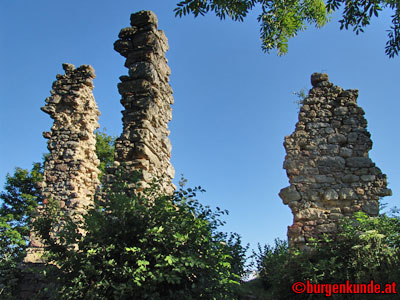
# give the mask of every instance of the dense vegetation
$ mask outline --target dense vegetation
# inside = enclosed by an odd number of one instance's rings
[[[6,192],[1,195],[4,202],[0,209],[0,230],[2,246],[0,261],[0,294],[3,299],[19,299],[16,295],[17,284],[21,277],[18,267],[24,257],[30,230],[33,224],[47,246],[47,259],[49,263],[43,275],[47,282],[55,282],[51,290],[43,291],[48,297],[58,299],[131,299],[134,295],[135,299],[237,299],[239,291],[238,287],[245,272],[244,268],[246,247],[241,246],[240,237],[236,234],[227,235],[218,229],[224,222],[219,218],[228,212],[218,208],[214,213],[209,207],[201,205],[194,197],[202,188],[184,189],[184,180],[181,181],[181,188],[172,195],[162,195],[156,182],[149,188],[129,194],[121,179],[112,187],[106,190],[106,196],[95,201],[95,206],[78,222],[61,213],[55,202],[49,201],[42,217],[35,216],[35,208],[42,203],[36,186],[44,174],[40,164],[35,164],[31,172],[17,168],[13,176],[7,175]],[[98,133],[96,150],[102,162],[101,171],[112,163],[114,140],[103,133]],[[54,228],[62,226],[63,230],[54,239]],[[129,183],[138,182],[136,176]]]
[[[59,267],[56,272],[60,285],[60,299],[131,299],[134,295],[134,299],[237,299],[236,290],[244,271],[245,248],[241,247],[240,238],[236,235],[227,236],[217,230],[222,223],[218,218],[226,212],[219,210],[213,212],[210,208],[202,206],[194,197],[201,188],[191,189],[179,189],[175,194],[170,196],[161,194],[156,183],[142,191],[131,194],[123,183],[118,183],[108,190],[105,203],[98,201],[81,222],[73,222],[65,216],[57,214],[58,209],[47,209],[45,215],[36,222],[48,247],[49,254],[48,259]],[[63,222],[64,230],[54,239],[51,234],[52,229]],[[136,181],[133,177],[130,183]],[[72,243],[77,246],[71,248]]]
[[[396,216],[390,216],[382,215],[375,218],[369,217],[359,211],[353,218],[343,220],[336,235],[325,235],[322,239],[309,244],[310,251],[289,251],[286,241],[276,240],[274,247],[266,246],[255,254],[259,276],[258,284],[265,289],[264,299],[326,299],[325,294],[295,294],[292,290],[292,285],[297,282],[306,283],[308,279],[310,283],[346,283],[347,279],[351,283],[360,283],[367,284],[373,281],[380,284],[383,290],[384,286],[393,282],[400,282],[400,271],[398,267],[400,260],[400,218]],[[377,295],[355,294],[338,294],[330,297],[334,299],[377,299]],[[379,299],[397,299],[395,294],[379,295]]]

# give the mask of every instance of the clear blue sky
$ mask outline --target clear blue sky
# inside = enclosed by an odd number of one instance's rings
[[[327,72],[332,82],[346,89],[360,89],[358,104],[364,108],[374,144],[370,156],[388,177],[389,184],[394,196],[385,198],[389,206],[400,205],[398,194],[400,177],[398,154],[400,147],[399,131],[400,93],[400,58],[390,59],[384,54],[386,31],[390,24],[390,14],[383,14],[360,36],[340,30],[336,14],[332,23],[320,30],[312,28],[290,41],[288,55],[279,58],[274,51],[268,55],[261,52],[256,10],[242,23],[220,21],[215,16],[174,18],[173,10],[178,0],[119,0],[115,1],[89,0],[81,1],[15,0],[0,2],[0,97],[1,101],[0,118],[0,187],[4,186],[5,176],[17,166],[28,168],[48,150],[41,132],[50,130],[52,121],[41,109],[57,73],[63,73],[61,63],[66,62],[76,65],[91,64],[96,72],[94,95],[101,111],[100,124],[109,134],[119,135],[122,130],[120,96],[117,91],[118,76],[127,74],[123,58],[112,48],[121,28],[129,26],[130,14],[142,10],[153,10],[158,16],[160,29],[164,30],[169,40],[170,50],[167,54],[172,72],[171,83],[174,93],[173,119],[170,123],[172,149],[172,162],[176,170],[177,180],[182,172],[192,185],[200,185],[208,191],[199,199],[213,207],[217,206],[230,210],[225,230],[237,232],[254,248],[259,243],[272,243],[275,237],[285,238],[287,226],[293,224],[290,210],[278,197],[279,190],[289,184],[282,166],[285,154],[283,143],[284,136],[293,132],[297,118],[296,98],[292,93],[303,88],[310,89],[310,75],[314,72]]]

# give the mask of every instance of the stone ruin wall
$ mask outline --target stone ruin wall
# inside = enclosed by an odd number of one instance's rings
[[[149,183],[156,177],[162,180],[162,190],[171,194],[176,187],[172,184],[174,170],[170,162],[171,146],[168,136],[169,132],[167,124],[172,118],[171,104],[173,104],[172,89],[168,83],[170,72],[165,55],[168,48],[167,39],[162,31],[157,30],[157,18],[151,11],[142,11],[131,15],[131,27],[122,29],[119,35],[119,39],[115,44],[115,49],[127,58],[125,65],[129,68],[129,76],[122,76],[117,88],[122,96],[121,102],[125,109],[122,113],[123,131],[115,146],[115,166],[108,169],[106,183],[112,182],[117,166],[122,163],[128,174],[139,169],[143,171],[143,181]],[[76,69],[72,64],[62,64],[66,75],[57,75],[57,79],[53,84],[50,97],[46,99],[46,105],[40,109],[51,116],[54,122],[50,132],[44,132],[43,136],[48,140],[49,157],[45,160],[44,171],[44,178],[40,188],[45,204],[51,199],[56,200],[63,211],[74,218],[79,218],[93,202],[96,190],[100,187],[98,167],[100,163],[95,152],[96,138],[94,132],[99,126],[98,121],[100,113],[92,93],[95,74],[91,66],[84,65]],[[42,263],[43,243],[31,232],[30,244],[25,263]],[[46,209],[45,205],[38,210]]]
[[[94,132],[99,126],[98,121],[100,113],[92,93],[93,87],[94,71],[91,66],[84,65],[76,69],[72,64],[63,64],[66,75],[57,75],[57,80],[53,85],[52,96],[46,99],[46,105],[41,109],[55,121],[50,132],[44,132],[43,136],[48,140],[48,148],[51,154],[44,167],[44,178],[45,184],[42,188],[42,193],[45,198],[54,198],[59,202],[60,208],[66,210],[70,215],[83,213],[89,205],[93,204],[93,199],[96,189],[99,185],[98,177],[100,172],[98,168],[100,163],[96,154],[96,137]]]
[[[129,175],[133,170],[142,170],[142,183],[150,183],[155,177],[161,179],[162,191],[171,193],[176,189],[173,184],[174,170],[170,162],[171,146],[169,139],[168,123],[172,117],[171,105],[173,104],[172,90],[168,82],[170,73],[165,53],[168,49],[168,42],[163,32],[157,29],[157,19],[153,12],[142,11],[131,15],[131,27],[122,29],[114,46],[116,51],[126,58],[125,66],[129,69],[129,75],[120,77],[121,82],[117,85],[119,92],[122,96],[121,103],[124,107],[123,113],[123,131],[115,146],[115,165],[107,170],[105,184],[113,183],[117,167],[121,165]],[[54,122],[50,132],[44,132],[43,136],[48,140],[49,157],[45,160],[43,181],[40,186],[44,205],[38,208],[39,213],[45,209],[50,198],[57,201],[64,213],[75,219],[80,218],[93,202],[95,193],[100,188],[99,175],[99,161],[95,152],[96,138],[94,131],[99,127],[98,122],[100,113],[92,93],[95,75],[92,67],[84,65],[76,69],[72,64],[62,64],[66,75],[58,75],[52,87],[51,96],[46,99],[46,105],[40,109],[51,116]],[[30,241],[23,267],[32,266],[39,269],[45,261],[41,258],[45,247],[32,231]],[[30,299],[45,283],[42,278],[26,270],[23,282],[20,286],[20,299]]]
[[[93,202],[96,190],[99,186],[98,176],[100,172],[98,168],[99,162],[95,150],[96,137],[93,131],[98,128],[98,117],[100,113],[92,93],[93,85],[92,81],[95,77],[94,71],[92,67],[84,65],[76,69],[72,64],[62,64],[66,75],[57,75],[57,79],[53,84],[50,97],[46,99],[46,105],[40,109],[51,116],[54,122],[50,132],[44,132],[43,136],[48,140],[48,148],[50,154],[45,161],[44,168],[44,178],[40,188],[43,199],[43,206],[38,208],[39,213],[43,210],[50,199],[55,200],[66,215],[79,219]],[[26,266],[35,265],[38,269],[43,261],[42,256],[45,247],[37,236],[31,231],[30,242],[24,262]],[[30,299],[43,284],[42,279],[33,273],[25,272],[24,281],[20,287],[20,299]]]
[[[122,164],[128,176],[132,171],[140,169],[142,173],[143,183],[149,183],[156,177],[161,180],[163,192],[172,193],[175,189],[172,180],[174,176],[174,169],[170,162],[171,152],[171,145],[169,138],[168,122],[172,119],[172,110],[171,106],[174,102],[172,95],[172,89],[169,83],[170,70],[164,53],[168,50],[168,41],[163,31],[157,30],[158,22],[155,14],[150,11],[142,11],[131,15],[131,27],[123,28],[119,34],[119,38],[114,44],[114,49],[126,58],[125,65],[129,70],[128,76],[121,76],[118,90],[122,97],[121,104],[125,107],[122,112],[123,132],[116,142],[115,149],[115,159],[116,165]],[[116,166],[108,169],[108,175],[107,182],[112,182]]]
[[[384,196],[391,195],[391,190],[387,188],[387,181],[386,176],[370,159],[368,153],[372,146],[363,109],[357,105],[358,90],[345,90],[329,82],[327,74],[314,73],[311,77],[312,88],[302,104],[299,114],[299,120],[293,133],[285,137],[284,146],[287,153],[284,164],[291,185],[281,190],[279,194],[284,204],[289,205],[294,216],[293,225],[288,227],[289,246],[302,249],[311,237],[317,237],[322,233],[334,232],[341,218],[352,215],[355,211],[363,211],[371,216],[377,216],[379,212],[379,199]]]
[[[92,93],[95,74],[92,67],[84,65],[76,69],[72,64],[63,64],[65,75],[57,75],[57,79],[53,84],[50,97],[46,98],[46,105],[40,109],[51,116],[54,122],[50,132],[44,132],[43,136],[48,140],[48,149],[50,153],[44,164],[44,177],[40,187],[44,205],[51,199],[56,200],[60,207],[67,215],[74,216],[82,215],[89,205],[93,203],[93,199],[96,189],[99,185],[98,176],[100,172],[98,168],[99,162],[95,152],[96,137],[93,131],[99,127],[98,122],[100,113]],[[40,254],[43,244],[31,233],[30,247],[25,262],[40,262]]]

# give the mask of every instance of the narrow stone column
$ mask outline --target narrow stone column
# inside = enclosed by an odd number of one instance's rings
[[[293,225],[288,227],[288,235],[290,247],[304,248],[305,244],[312,237],[317,237],[322,233],[335,232],[340,219],[361,210],[371,216],[377,216],[379,212],[379,199],[384,196],[391,195],[391,190],[387,188],[387,181],[386,176],[370,159],[368,153],[372,146],[372,142],[368,131],[363,109],[357,105],[358,90],[345,90],[329,82],[327,74],[314,73],[311,77],[312,88],[302,104],[299,114],[299,120],[293,133],[285,137],[284,146],[287,153],[283,166],[289,178],[290,186],[281,190],[279,194],[284,204],[289,205],[294,216]]]
[[[49,114],[54,121],[50,132],[44,132],[43,136],[48,140],[48,147],[50,154],[47,158],[44,165],[44,181],[41,186],[41,191],[45,205],[51,199],[57,201],[62,210],[73,218],[79,218],[93,202],[94,195],[99,183],[98,176],[100,172],[98,168],[99,162],[95,150],[96,138],[93,131],[99,127],[98,122],[99,111],[92,93],[93,85],[92,81],[95,77],[94,71],[92,67],[84,65],[76,69],[72,64],[63,64],[66,75],[57,75],[57,80],[53,84],[51,96],[46,99],[46,105],[40,109]],[[42,261],[40,257],[43,245],[37,237],[32,232],[29,249],[24,262],[31,263],[38,263]],[[46,208],[39,206],[39,212]]]
[[[119,38],[114,45],[115,50],[126,58],[125,67],[129,68],[129,75],[120,77],[121,82],[117,85],[122,98],[120,103],[124,106],[123,115],[123,132],[116,142],[115,149],[115,161],[123,165],[128,176],[133,170],[141,170],[143,175],[143,183],[148,183],[157,177],[162,183],[162,191],[169,193],[174,192],[175,186],[171,183],[174,176],[174,170],[170,162],[171,152],[171,145],[169,138],[168,122],[172,119],[172,111],[171,107],[173,103],[172,90],[168,82],[170,73],[165,53],[168,49],[167,39],[163,31],[157,29],[157,17],[150,11],[141,11],[131,15],[131,27],[123,28],[119,34]],[[111,167],[109,173],[114,172]]]

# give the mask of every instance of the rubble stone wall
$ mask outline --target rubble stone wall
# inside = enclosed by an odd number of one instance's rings
[[[172,90],[169,84],[170,71],[165,54],[168,49],[168,43],[164,33],[157,29],[158,23],[156,16],[151,11],[142,11],[131,15],[131,27],[122,29],[114,46],[116,51],[126,58],[125,66],[129,69],[128,76],[121,76],[118,90],[122,97],[121,104],[125,107],[122,112],[123,131],[115,144],[115,166],[107,169],[105,184],[115,181],[115,173],[119,165],[124,168],[127,175],[137,170],[142,170],[142,182],[146,184],[157,178],[161,180],[162,191],[171,193],[176,189],[173,184],[174,170],[170,162],[171,146],[169,139],[168,123],[172,117],[171,105],[173,104]],[[50,132],[44,132],[43,136],[48,139],[48,147],[50,154],[44,164],[44,179],[40,186],[44,205],[38,208],[39,213],[46,208],[46,203],[51,199],[56,200],[63,211],[74,219],[82,216],[93,202],[96,190],[100,187],[98,167],[100,163],[95,153],[96,139],[94,130],[98,128],[98,118],[100,114],[92,93],[95,75],[92,67],[84,65],[76,69],[72,64],[62,64],[66,75],[57,75],[57,79],[53,84],[51,96],[46,99],[46,105],[42,108],[54,121]],[[41,258],[45,247],[32,231],[23,267],[25,275],[20,288],[20,299],[31,299],[41,287],[46,286],[44,279],[29,271],[29,267],[42,268],[45,261]]]
[[[327,74],[314,73],[311,77],[312,88],[302,104],[299,114],[299,120],[293,133],[285,137],[284,146],[287,153],[283,166],[289,178],[290,186],[281,190],[279,194],[285,204],[291,208],[294,217],[293,224],[288,227],[289,246],[293,247],[304,248],[305,243],[312,237],[317,237],[322,233],[334,232],[340,219],[361,210],[371,216],[377,216],[379,211],[379,199],[384,196],[391,195],[391,190],[387,188],[387,181],[386,176],[370,159],[368,153],[372,146],[363,109],[357,105],[358,90],[345,90],[329,82]]]
[[[100,172],[98,168],[99,162],[95,150],[96,138],[94,132],[98,127],[98,117],[100,113],[92,93],[93,85],[92,81],[95,77],[94,71],[92,67],[84,65],[76,69],[72,64],[62,64],[66,75],[57,75],[57,79],[53,84],[50,97],[46,98],[46,105],[40,109],[51,116],[54,122],[50,132],[44,132],[43,136],[48,140],[48,147],[50,154],[47,158],[44,165],[44,180],[40,187],[44,205],[51,199],[56,200],[62,210],[73,218],[81,216],[93,202],[94,195],[99,185],[98,176]],[[25,262],[30,263],[37,263],[41,262],[40,254],[43,246],[38,238],[32,233],[29,247]],[[39,206],[39,212],[45,208]]]
[[[150,11],[142,11],[131,15],[131,27],[123,28],[119,34],[119,38],[114,45],[115,50],[126,58],[125,66],[129,69],[128,74],[120,77],[121,81],[118,85],[118,90],[122,97],[121,103],[124,107],[123,113],[123,132],[116,142],[115,149],[115,159],[116,165],[121,164],[128,175],[135,170],[141,170],[143,175],[143,183],[149,183],[156,177],[161,180],[163,192],[171,193],[176,187],[171,183],[174,176],[174,169],[170,162],[171,152],[171,145],[169,138],[168,122],[172,119],[172,105],[174,101],[172,95],[172,89],[169,83],[170,70],[164,53],[168,50],[168,41],[163,31],[157,29],[158,23],[156,16]],[[109,176],[107,182],[111,180],[116,167],[108,169]]]

